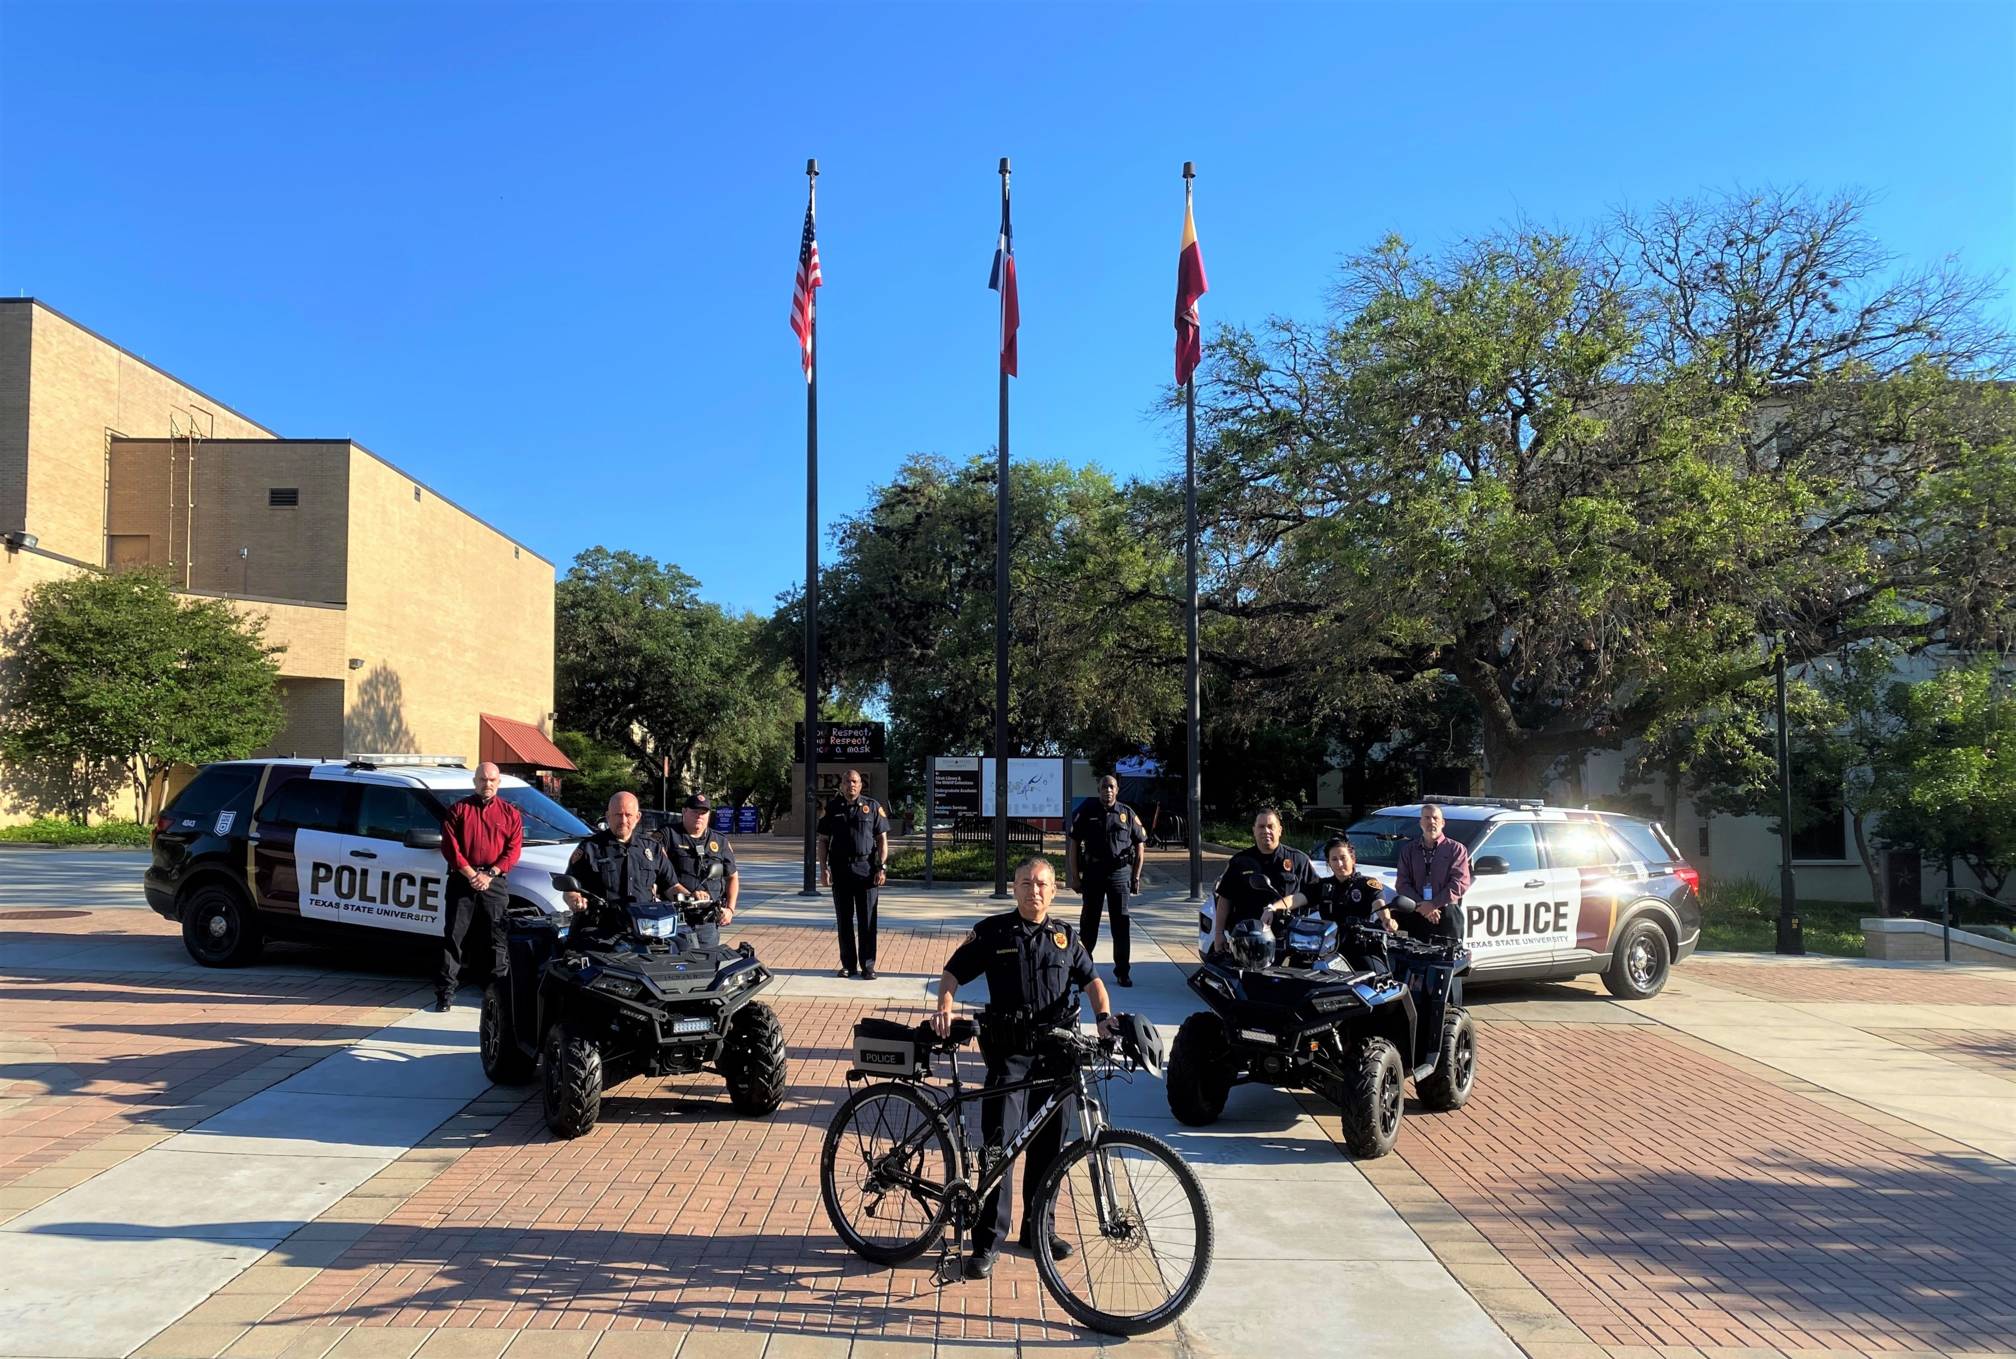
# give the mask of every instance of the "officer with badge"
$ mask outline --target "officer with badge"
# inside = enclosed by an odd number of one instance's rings
[[[1092,1001],[1101,1036],[1112,1037],[1115,1029],[1104,984],[1097,977],[1090,955],[1068,924],[1047,918],[1056,887],[1054,870],[1046,858],[1032,857],[1017,867],[1014,878],[1016,911],[985,917],[953,954],[941,975],[933,1028],[943,1038],[949,1031],[957,988],[985,975],[989,994],[978,1026],[987,1086],[996,1087],[1033,1078],[1046,1034],[1059,1026],[1075,1028],[1079,1020],[1078,988]],[[989,1276],[999,1247],[1012,1224],[1011,1170],[983,1202],[972,1234],[973,1252],[963,1268],[967,1279]],[[1030,1141],[1022,1171],[1023,1224],[1019,1245],[1031,1249],[1037,1224],[1032,1221],[1031,1200],[1061,1148],[1067,1108]],[[982,1098],[982,1143],[990,1150],[1004,1146],[1028,1119],[1028,1091]],[[1052,1255],[1060,1260],[1071,1254],[1071,1245],[1051,1232]]]
[[[889,824],[887,812],[877,799],[863,795],[864,780],[859,770],[849,769],[842,778],[842,794],[831,802],[818,827],[817,850],[821,885],[832,888],[839,936],[840,976],[874,979],[877,939],[876,917],[880,887],[886,882]]]
[[[703,924],[695,928],[696,941],[705,948],[719,945],[720,927],[732,922],[739,891],[739,875],[734,852],[728,841],[711,827],[711,804],[703,794],[694,793],[683,802],[680,823],[664,828],[664,843],[679,887],[699,901],[720,903],[719,924]]]
[[[1283,823],[1277,810],[1267,806],[1257,813],[1253,826],[1254,845],[1233,856],[1214,890],[1214,921],[1209,951],[1216,952],[1223,948],[1228,927],[1240,919],[1257,918],[1264,920],[1272,912],[1292,909],[1296,895],[1304,893],[1314,877],[1313,866],[1306,855],[1282,843]],[[1256,903],[1243,886],[1256,874],[1265,879],[1273,897]]]
[[[1137,813],[1118,800],[1119,781],[1110,773],[1099,780],[1098,796],[1080,807],[1067,834],[1067,879],[1080,889],[1083,899],[1079,931],[1088,952],[1096,950],[1102,913],[1110,912],[1113,942],[1113,973],[1118,985],[1130,987],[1130,930],[1128,912],[1128,897],[1141,891],[1146,832]]]
[[[1339,835],[1330,839],[1324,846],[1325,861],[1331,872],[1331,878],[1311,883],[1307,892],[1327,921],[1369,923],[1377,919],[1389,932],[1398,928],[1391,910],[1382,903],[1383,887],[1379,880],[1357,872],[1355,849],[1347,837]]]
[[[626,906],[671,899],[679,888],[670,857],[657,839],[637,832],[642,816],[635,794],[625,791],[612,796],[606,809],[605,828],[579,844],[570,859],[567,871],[584,889],[603,899],[610,913],[621,913]],[[568,905],[578,911],[588,904],[582,892],[570,892],[564,895]]]

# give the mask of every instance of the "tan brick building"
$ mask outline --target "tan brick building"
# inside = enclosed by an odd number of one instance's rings
[[[479,758],[507,727],[515,750],[529,744],[522,723],[550,736],[553,687],[554,565],[349,439],[285,439],[33,299],[0,299],[0,535],[0,622],[12,617],[26,588],[80,570],[159,567],[188,593],[221,597],[266,619],[269,637],[286,645],[281,667],[288,720],[271,751],[312,755],[397,751]],[[470,638],[490,638],[483,665],[470,662]],[[19,818],[0,773],[0,817]],[[556,751],[527,753],[564,769]]]

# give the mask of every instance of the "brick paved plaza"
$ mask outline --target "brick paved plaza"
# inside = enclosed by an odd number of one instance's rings
[[[1293,1203],[1310,1161],[1273,1164],[1304,1126],[1319,1130],[1322,1175],[1356,1178],[1415,1243],[1396,1277],[1449,1277],[1499,1334],[1503,1352],[1543,1359],[2016,1353],[2016,1169],[1994,1131],[2016,1107],[2016,979],[1973,970],[1703,957],[1682,966],[1666,996],[1625,1008],[1584,984],[1481,989],[1471,997],[1483,1025],[1476,1097],[1456,1114],[1410,1114],[1395,1157],[1351,1167],[1329,1106],[1310,1096],[1223,1138],[1189,1139],[1165,1118],[1154,1129],[1241,1179],[1210,1179],[1221,1249],[1205,1299],[1232,1303],[1355,1221],[1296,1222]],[[984,899],[892,893],[875,993],[832,978],[830,931],[781,895],[738,930],[784,978],[776,997],[794,1060],[791,1096],[771,1119],[737,1119],[710,1075],[619,1086],[593,1133],[570,1144],[546,1133],[534,1088],[490,1088],[300,1222],[128,1351],[161,1356],[683,1356],[687,1359],[896,1359],[982,1343],[1059,1354],[1105,1342],[1061,1317],[1023,1254],[1007,1251],[990,1282],[933,1289],[927,1262],[887,1271],[852,1257],[831,1234],[817,1198],[817,1146],[844,1083],[849,1026],[863,1013],[922,1014],[926,984]],[[423,974],[361,976],[327,955],[290,950],[243,974],[190,969],[173,927],[142,910],[102,909],[50,919],[0,913],[0,1245],[47,1215],[125,1162],[412,1013],[425,991]],[[1397,1302],[1348,1326],[1365,1353],[1484,1352],[1437,1346],[1438,1316],[1413,1316]],[[1246,1353],[1203,1304],[1176,1329],[1119,1347],[1142,1355]],[[1179,959],[1186,905],[1170,899],[1146,932]],[[1174,966],[1125,1001],[1183,1011]],[[1354,1352],[1298,1320],[1280,1354]],[[227,1241],[234,1204],[220,1199],[212,1216],[169,1233]],[[1159,1091],[1127,1109],[1152,1122]],[[0,1329],[0,1355],[29,1354]]]

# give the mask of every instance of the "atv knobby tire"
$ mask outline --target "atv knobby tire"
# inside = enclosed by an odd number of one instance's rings
[[[1417,1092],[1425,1109],[1440,1112],[1460,1108],[1468,1101],[1474,1081],[1476,1063],[1475,1024],[1467,1009],[1451,1006],[1444,1018],[1441,1045],[1435,1070],[1430,1076],[1417,1082]]]
[[[602,1056],[596,1045],[584,1038],[571,1035],[564,1024],[555,1024],[549,1031],[542,1053],[544,1118],[553,1134],[566,1140],[587,1134],[598,1118],[604,1088]]]
[[[750,1116],[766,1116],[781,1105],[789,1076],[783,1028],[774,1010],[760,1002],[751,1002],[731,1016],[719,1067],[726,1081],[731,1103],[738,1113]]]
[[[536,1072],[536,1058],[527,1055],[519,1045],[512,1030],[506,1002],[500,989],[507,982],[494,982],[485,989],[479,1023],[479,1052],[485,1076],[495,1084],[510,1086],[527,1084]]]
[[[1213,1123],[1221,1116],[1234,1079],[1233,1054],[1223,1021],[1216,1014],[1207,1011],[1192,1014],[1183,1021],[1172,1043],[1165,1074],[1167,1099],[1173,1116],[1188,1126],[1205,1126]]]
[[[1357,1159],[1374,1159],[1389,1153],[1397,1140],[1404,1104],[1405,1071],[1398,1050],[1385,1038],[1374,1037],[1366,1039],[1350,1058],[1340,1106],[1343,1137],[1347,1147]]]

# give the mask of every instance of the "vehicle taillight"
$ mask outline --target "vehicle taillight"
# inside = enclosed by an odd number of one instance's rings
[[[1682,864],[1674,866],[1672,870],[1673,875],[1698,894],[1700,882],[1700,870],[1692,866]]]
[[[171,819],[164,810],[155,817],[150,834],[150,840],[164,832],[169,826]]]

